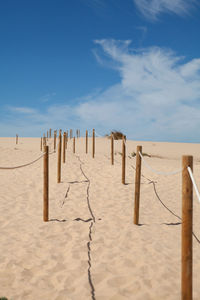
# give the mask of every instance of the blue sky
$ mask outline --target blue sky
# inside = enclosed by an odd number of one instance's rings
[[[173,0],[50,0],[7,0],[0,3],[0,136],[13,136],[17,133],[21,136],[41,136],[48,128],[59,129],[79,128],[83,131],[94,128],[102,136],[112,130],[122,130],[129,139],[183,142],[200,142],[200,40],[199,36],[200,20],[200,8],[199,1]]]

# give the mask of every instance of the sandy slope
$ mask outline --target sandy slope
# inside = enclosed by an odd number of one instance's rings
[[[0,241],[0,297],[5,296],[10,300],[77,300],[92,299],[92,290],[94,299],[100,300],[149,299],[180,299],[181,249],[181,220],[176,216],[181,216],[181,174],[166,176],[156,175],[142,165],[141,193],[140,226],[133,225],[134,178],[135,159],[130,156],[138,144],[143,146],[143,151],[155,157],[146,157],[146,161],[156,170],[170,172],[181,168],[181,154],[194,154],[194,175],[196,179],[200,178],[200,144],[186,144],[127,141],[127,156],[126,185],[121,185],[121,141],[115,141],[115,166],[110,165],[110,140],[97,137],[95,160],[91,155],[91,140],[89,146],[89,154],[85,154],[85,141],[81,137],[76,144],[76,156],[72,152],[72,140],[68,144],[66,164],[62,165],[62,183],[57,184],[57,154],[51,154],[50,159],[50,222],[42,222],[43,163],[42,159],[30,166],[21,169],[9,170],[0,170],[0,226],[1,230]],[[26,163],[40,156],[40,140],[36,138],[19,138],[19,144],[15,145],[15,138],[0,138],[0,166],[13,166]],[[194,238],[193,245],[194,276],[194,299],[200,299],[200,245]],[[194,193],[194,232],[200,240],[200,205]],[[162,205],[161,201],[172,211],[174,215]],[[149,179],[155,181],[155,185],[149,183]]]

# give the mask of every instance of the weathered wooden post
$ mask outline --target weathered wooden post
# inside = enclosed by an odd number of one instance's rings
[[[193,275],[192,256],[192,234],[193,228],[192,230],[193,208],[193,188],[192,183],[187,167],[193,168],[193,156],[182,156],[182,169],[183,167],[182,174],[182,279],[181,283],[182,295],[182,300],[192,300],[192,279]]]
[[[64,132],[63,135],[63,163],[65,163],[66,151],[66,132]]]
[[[42,152],[42,138],[41,136],[40,145],[40,149]]]
[[[92,146],[93,144],[92,149],[92,156],[94,159],[95,155],[95,129],[93,129],[93,141]]]
[[[75,137],[73,137],[73,153],[75,153]]]
[[[48,146],[44,146],[44,151],[43,166],[44,170],[43,168],[43,221],[46,222],[49,220],[49,148]]]
[[[57,172],[57,182],[60,183],[61,181],[61,156],[62,138],[61,131],[59,134],[58,152],[58,157]]]
[[[112,132],[111,135],[111,164],[114,165],[114,137]]]
[[[54,131],[54,152],[56,152],[56,141],[57,135],[57,131]]]
[[[18,144],[18,134],[16,134],[16,144]]]
[[[142,146],[137,146],[136,161],[136,166],[135,183],[135,193],[134,210],[134,224],[138,225],[139,221],[139,212],[140,194],[140,189],[141,171],[141,157],[139,153],[139,151],[142,155]]]
[[[86,130],[86,155],[88,152],[88,130]]]
[[[51,138],[51,127],[49,130],[49,138]]]
[[[122,142],[122,184],[125,184],[125,172],[126,156],[126,149],[125,142],[125,138],[123,135]]]
[[[43,150],[45,145],[46,147],[46,138],[44,133],[43,136]]]

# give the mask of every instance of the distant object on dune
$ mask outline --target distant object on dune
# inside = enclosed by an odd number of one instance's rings
[[[110,131],[112,132],[108,135],[109,134],[104,135],[110,139],[112,134],[113,134],[114,140],[120,140],[124,137],[122,136],[125,136],[122,132],[118,131],[114,130],[116,131]]]

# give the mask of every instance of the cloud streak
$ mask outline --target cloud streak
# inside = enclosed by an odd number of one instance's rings
[[[196,2],[196,0],[190,0],[192,1],[184,0],[135,0],[134,1],[135,4],[139,10],[144,16],[145,18],[149,19],[156,20],[161,13],[173,13],[180,16],[188,15],[190,11]]]

